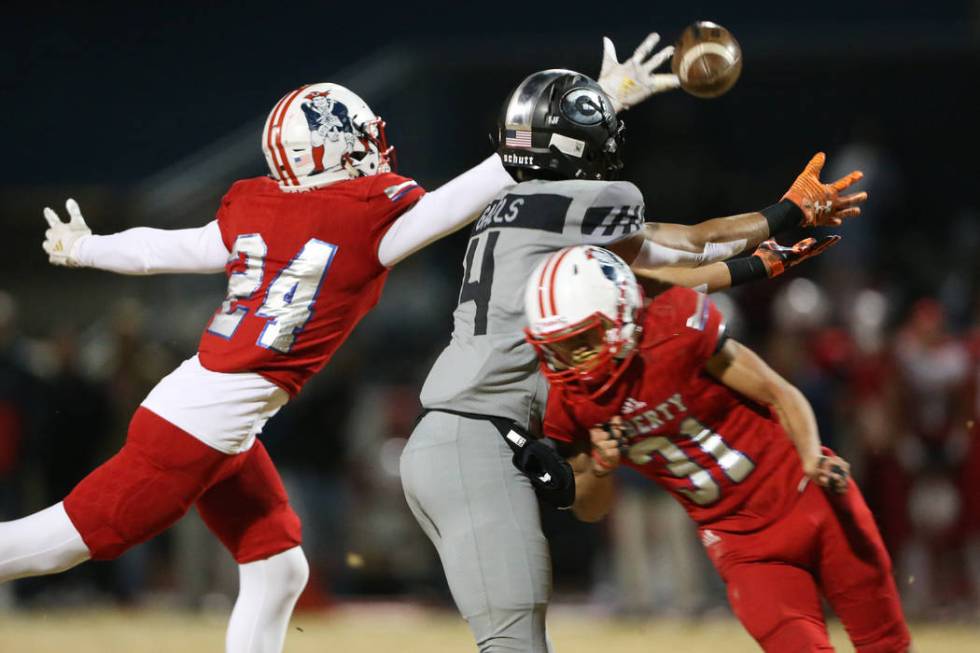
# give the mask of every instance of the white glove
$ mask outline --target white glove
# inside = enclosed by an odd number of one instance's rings
[[[638,104],[654,94],[680,87],[680,81],[676,75],[668,73],[655,73],[654,71],[670,59],[674,51],[674,46],[668,46],[650,56],[660,39],[659,34],[654,32],[648,35],[644,41],[637,47],[632,57],[623,63],[618,62],[614,43],[607,37],[603,38],[604,48],[602,65],[598,83],[611,99],[617,113]]]
[[[80,263],[75,255],[79,244],[83,238],[91,235],[91,231],[85,222],[77,202],[69,198],[66,202],[66,208],[69,218],[69,223],[62,222],[59,216],[50,208],[45,208],[43,212],[49,226],[45,233],[45,240],[42,244],[43,249],[49,256],[50,263],[70,267],[78,267]]]

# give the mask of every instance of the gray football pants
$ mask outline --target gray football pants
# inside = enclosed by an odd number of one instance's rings
[[[545,614],[551,591],[551,566],[547,542],[541,529],[537,500],[530,482],[511,462],[512,452],[492,424],[484,420],[475,420],[440,412],[430,412],[418,423],[401,457],[401,477],[406,497],[413,514],[438,551],[456,606],[471,628],[480,652],[545,653],[550,650],[545,631]]]

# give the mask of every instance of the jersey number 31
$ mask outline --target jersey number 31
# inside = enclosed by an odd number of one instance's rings
[[[254,315],[267,321],[256,342],[258,346],[284,353],[289,353],[297,335],[310,318],[323,280],[337,250],[337,246],[317,239],[310,239],[269,284],[262,303]],[[244,259],[244,270],[230,274],[226,299],[208,327],[208,332],[227,339],[231,339],[249,309],[237,304],[252,297],[263,285],[267,245],[260,234],[242,234],[237,237],[231,252],[231,260]]]

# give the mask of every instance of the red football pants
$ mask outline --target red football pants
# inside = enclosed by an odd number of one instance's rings
[[[910,635],[905,622],[888,555],[871,514],[853,480],[844,495],[832,495],[810,482],[792,511],[761,531],[739,534],[709,529],[701,529],[710,557],[727,585],[729,601],[737,617],[765,651],[784,653],[831,651],[820,601],[822,593],[843,624],[858,653],[903,653],[910,647]]]
[[[111,559],[158,534],[176,522],[194,505],[209,528],[241,564],[266,558],[299,545],[301,541],[300,520],[291,508],[280,477],[262,443],[257,440],[249,451],[230,456],[208,446],[147,409],[139,407],[130,423],[126,443],[119,452],[81,481],[64,500],[66,512],[95,559]]]

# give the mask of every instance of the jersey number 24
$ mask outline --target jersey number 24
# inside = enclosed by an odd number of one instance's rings
[[[262,303],[254,314],[267,321],[256,342],[258,346],[284,353],[289,352],[298,334],[310,318],[324,278],[337,250],[338,246],[316,239],[310,239],[269,284]],[[263,285],[267,245],[260,234],[242,234],[237,237],[231,252],[231,261],[244,256],[244,270],[230,274],[226,299],[208,327],[208,332],[230,340],[249,309],[237,303],[250,299]]]

